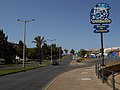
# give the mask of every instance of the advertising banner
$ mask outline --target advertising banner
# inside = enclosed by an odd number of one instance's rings
[[[109,10],[111,9],[108,4],[104,3],[99,3],[94,7],[93,7],[90,13],[90,20],[91,24],[109,24],[113,21],[107,17],[109,17]]]

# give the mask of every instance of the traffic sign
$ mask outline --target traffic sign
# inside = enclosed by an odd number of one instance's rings
[[[94,30],[94,33],[108,33],[110,31],[108,30]]]
[[[104,30],[108,28],[110,26],[108,25],[94,25],[94,28],[97,30]]]

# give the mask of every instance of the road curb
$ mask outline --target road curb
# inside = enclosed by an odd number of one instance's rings
[[[66,72],[64,72],[60,74],[50,81],[46,86],[41,89],[42,90],[47,90],[58,78]],[[72,63],[72,61],[71,61],[69,65],[73,64]],[[74,59],[74,61],[75,61],[75,60]]]
[[[58,78],[63,74],[65,73],[62,73],[56,77],[52,80],[44,87],[40,90],[47,90]]]

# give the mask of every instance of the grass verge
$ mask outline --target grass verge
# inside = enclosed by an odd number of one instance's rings
[[[0,76],[2,76],[15,73],[25,71],[34,69],[46,66],[52,64],[49,62],[44,62],[43,64],[39,65],[29,66],[25,66],[25,68],[20,67],[22,68],[18,68],[6,69],[0,70]]]
[[[22,68],[16,68],[8,69],[4,69],[0,70],[0,76],[2,76],[15,73],[21,72],[34,69],[46,66],[50,65],[52,63],[49,61],[44,61],[43,63],[38,65],[28,66],[26,64],[25,68],[20,67]],[[68,58],[68,56],[64,56],[61,60],[60,58],[60,61],[64,60]],[[9,65],[14,67],[16,65]]]

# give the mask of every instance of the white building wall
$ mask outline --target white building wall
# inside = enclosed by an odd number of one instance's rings
[[[120,47],[111,47],[109,48],[104,48],[104,52],[108,52],[112,51],[117,50],[119,49],[120,51]]]

